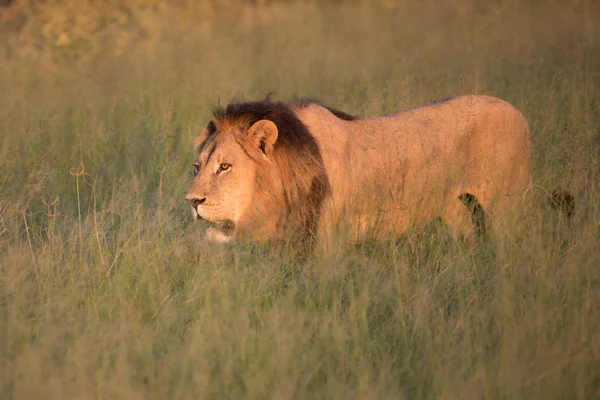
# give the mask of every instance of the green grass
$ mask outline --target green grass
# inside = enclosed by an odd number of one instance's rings
[[[110,38],[74,43],[66,50],[50,46],[22,47],[16,34],[0,37],[0,86],[0,398],[142,398],[481,399],[600,399],[600,8],[592,1],[458,1],[450,2],[414,2],[282,3],[256,8],[248,6],[235,12],[217,6],[206,30],[180,21],[200,19],[201,9],[175,9],[143,21],[151,35],[141,36],[122,52],[112,51]],[[251,100],[273,90],[280,100],[296,95],[319,98],[332,106],[353,113],[376,115],[463,93],[483,93],[501,97],[518,107],[528,117],[532,132],[534,191],[524,217],[506,238],[472,245],[452,240],[444,226],[436,224],[391,242],[338,247],[300,261],[281,249],[273,251],[249,244],[226,247],[206,245],[183,199],[192,175],[192,143],[219,98],[222,104],[238,95]],[[576,216],[568,225],[545,204],[543,191],[562,186],[576,196]]]

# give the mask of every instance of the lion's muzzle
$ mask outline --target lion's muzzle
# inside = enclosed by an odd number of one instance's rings
[[[192,208],[193,214],[193,218],[196,219],[201,219],[200,213],[199,212],[198,207],[206,201],[206,197],[200,198],[198,198],[195,196],[187,194],[185,198],[191,206]]]
[[[228,219],[216,221],[203,217],[199,208],[203,204],[207,201],[206,197],[199,198],[193,195],[186,195],[186,199],[193,209],[194,219],[198,219],[203,220],[209,223],[212,229],[219,232],[225,237],[233,236],[236,228],[236,223],[232,220]]]
[[[197,210],[197,207],[202,204],[206,201],[206,197],[201,198],[197,198],[193,196],[186,196],[186,200],[190,203],[193,208]]]

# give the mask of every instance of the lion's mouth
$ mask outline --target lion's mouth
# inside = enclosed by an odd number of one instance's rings
[[[194,219],[198,220],[203,221],[209,225],[209,227],[215,229],[221,233],[226,236],[233,236],[236,229],[236,223],[232,220],[228,219],[220,220],[212,220],[202,216],[197,208],[193,207],[192,208]]]
[[[214,222],[210,222],[211,226],[212,226],[220,231],[227,236],[232,236],[235,230],[235,223],[231,220],[224,220],[222,221]]]
[[[209,224],[212,228],[216,229],[222,233],[227,236],[233,236],[236,226],[234,221],[227,219],[228,220],[212,221],[202,217],[197,213],[197,219],[204,221]]]

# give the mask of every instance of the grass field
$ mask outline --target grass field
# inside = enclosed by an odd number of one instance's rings
[[[64,1],[33,7],[16,4],[0,11],[0,399],[170,398],[313,399],[589,399],[600,398],[600,4],[595,1],[373,1],[248,4],[231,1],[163,3],[149,0],[106,6]],[[301,261],[280,250],[270,251],[248,244],[211,248],[202,243],[203,227],[192,222],[184,196],[192,175],[192,140],[207,122],[213,105],[239,97],[258,99],[274,90],[276,98],[315,97],[352,114],[377,115],[464,93],[491,94],[513,103],[531,123],[534,189],[525,216],[506,238],[473,245],[451,239],[444,225],[436,224],[391,242],[339,247]],[[569,225],[546,205],[543,192],[563,187],[576,197],[576,214]]]

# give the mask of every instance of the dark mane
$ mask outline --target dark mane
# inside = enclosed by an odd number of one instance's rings
[[[268,96],[264,100],[245,102],[234,101],[223,107],[216,107],[212,113],[217,127],[226,125],[233,126],[240,126],[245,130],[257,121],[265,119],[272,121],[278,128],[278,137],[273,148],[272,159],[278,170],[284,192],[286,211],[281,224],[286,231],[296,231],[303,240],[314,236],[323,200],[330,192],[330,185],[317,142],[308,129],[296,115],[293,108],[301,106],[297,103],[272,102]],[[256,184],[258,194],[265,196],[272,195],[268,189],[273,186],[272,177],[264,168],[258,168]],[[341,115],[347,116],[346,113],[337,112]]]
[[[300,108],[304,108],[312,104],[317,104],[326,109],[338,118],[347,121],[352,121],[360,119],[360,117],[349,114],[345,112],[328,106],[324,104],[318,100],[312,99],[299,99],[290,103],[294,106]]]
[[[343,120],[348,121],[353,121],[359,119],[359,117],[354,116],[347,113],[343,111],[328,107],[329,106],[323,106],[327,109],[333,114],[337,117]]]
[[[226,121],[230,123],[245,123],[249,125],[261,119],[268,119],[273,121],[279,126],[273,118],[280,118],[292,123],[294,125],[301,122],[294,116],[293,108],[304,108],[312,104],[316,104],[326,109],[338,118],[347,121],[352,121],[360,119],[360,117],[352,115],[343,111],[330,107],[317,100],[311,99],[300,99],[294,100],[288,103],[282,102],[272,102],[270,99],[271,93],[263,100],[247,102],[240,102],[234,101],[223,107],[218,105],[213,111],[213,115],[216,120],[222,122]],[[293,118],[286,118],[290,116],[290,113]]]

